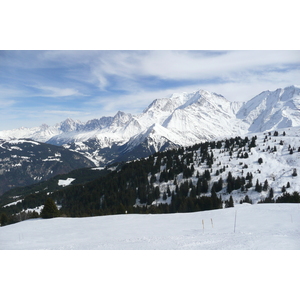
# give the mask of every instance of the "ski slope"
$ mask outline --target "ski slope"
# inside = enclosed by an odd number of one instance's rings
[[[237,204],[234,208],[223,209],[191,213],[163,214],[153,214],[142,215],[130,214],[80,218],[31,219],[11,225],[0,227],[0,249],[12,250],[17,249],[37,250],[35,249],[78,250],[165,250],[284,250],[300,249],[300,204]]]

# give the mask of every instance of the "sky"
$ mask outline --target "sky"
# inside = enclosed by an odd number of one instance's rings
[[[172,93],[185,92],[191,92],[202,89],[221,94],[230,101],[245,101],[249,100],[261,92],[267,90],[274,90],[291,85],[300,85],[300,50],[232,50],[228,51],[190,50],[47,50],[1,50],[0,55],[0,102],[2,114],[0,125],[0,130],[38,126],[44,123],[51,125],[69,118],[85,121],[104,116],[114,116],[118,110],[134,114],[140,113],[156,98],[169,97]]]
[[[119,111],[135,114],[141,113],[155,99],[169,96],[174,93],[191,92],[201,89],[220,94],[231,101],[247,101],[263,91],[286,87],[292,85],[300,85],[300,53],[297,36],[298,20],[297,10],[293,8],[293,0],[286,0],[284,7],[279,3],[272,3],[272,11],[268,2],[254,0],[248,5],[233,0],[223,1],[215,0],[195,5],[195,1],[187,0],[184,4],[153,0],[150,5],[141,4],[131,0],[125,1],[113,0],[99,4],[99,1],[86,0],[84,6],[79,2],[66,0],[39,1],[31,0],[25,1],[15,0],[3,4],[3,14],[0,20],[1,31],[0,48],[0,131],[22,127],[34,127],[44,124],[53,125],[69,118],[83,122],[104,116],[113,116]]]

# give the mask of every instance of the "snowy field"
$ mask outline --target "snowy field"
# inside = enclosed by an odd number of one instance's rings
[[[285,250],[300,249],[300,204],[241,204],[232,208],[192,213],[134,215],[135,214],[80,218],[32,219],[11,225],[0,227],[0,249],[12,250],[19,249],[37,250],[42,249],[70,250],[74,249],[81,250],[95,250],[99,249],[108,250],[276,250]]]

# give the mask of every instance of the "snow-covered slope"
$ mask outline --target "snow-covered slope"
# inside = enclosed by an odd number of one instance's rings
[[[263,92],[243,105],[237,114],[237,118],[244,121],[245,123],[249,125],[248,132],[259,132],[267,130],[272,130],[284,128],[292,126],[300,126],[300,88],[296,86],[291,86],[284,89],[278,89],[272,92],[268,91]]]
[[[299,232],[300,224],[300,204],[266,204],[254,205],[242,204],[231,208],[192,213],[186,213],[151,215],[136,215],[130,214],[97,217],[79,218],[33,219],[0,228],[0,249],[10,250],[15,249],[26,249],[30,250],[37,249],[80,249],[84,250],[99,249],[113,250],[118,249],[130,249],[137,250],[150,249],[188,250],[193,249],[202,250],[273,250],[278,249],[287,250],[291,249],[300,250]]]

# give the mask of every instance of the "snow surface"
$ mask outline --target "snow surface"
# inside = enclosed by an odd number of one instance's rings
[[[58,180],[58,185],[61,186],[65,187],[66,186],[70,185],[75,179],[76,178],[68,178],[65,180],[61,180],[63,179]]]
[[[10,250],[15,249],[45,249],[70,250],[74,249],[89,250],[95,249],[114,250],[152,250],[156,249],[165,250],[250,250],[285,250],[300,249],[300,204],[239,204],[232,208],[190,213],[164,214],[153,214],[142,215],[130,214],[80,218],[32,219],[0,228],[0,249]]]

